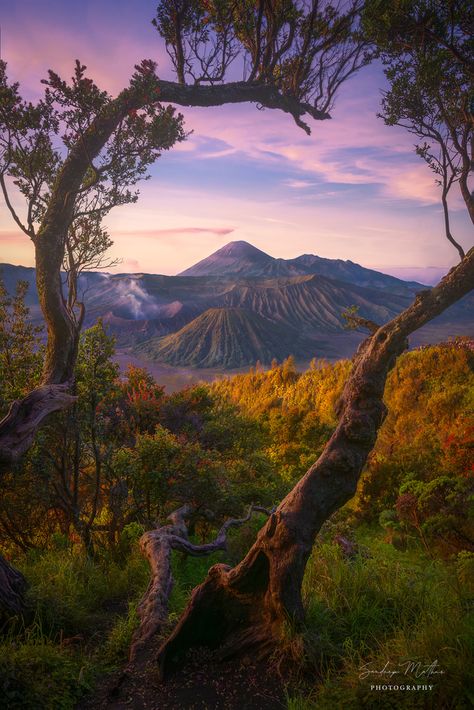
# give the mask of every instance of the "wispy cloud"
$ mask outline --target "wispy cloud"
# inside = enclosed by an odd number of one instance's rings
[[[372,79],[371,100],[362,91],[355,96],[341,97],[332,121],[312,124],[313,133],[309,138],[297,129],[287,116],[267,110],[256,120],[254,107],[248,106],[223,107],[216,112],[203,113],[197,109],[186,109],[185,116],[195,132],[191,138],[196,158],[205,158],[209,152],[207,143],[213,140],[222,143],[222,148],[211,153],[216,157],[234,155],[286,169],[298,174],[284,180],[283,184],[292,190],[302,190],[324,183],[343,186],[373,186],[379,196],[387,200],[404,200],[423,205],[436,203],[440,198],[431,173],[420,159],[414,154],[412,137],[400,128],[387,126],[376,115],[378,108],[376,79]]]
[[[192,227],[180,227],[159,229],[145,230],[124,231],[116,232],[124,236],[132,236],[132,235],[149,238],[156,238],[184,234],[212,234],[218,236],[224,236],[230,234],[236,230],[232,227]]]
[[[139,272],[142,268],[139,260],[131,258],[127,258],[122,261],[117,266],[115,270],[118,270],[124,272]]]
[[[413,151],[412,137],[400,128],[387,126],[376,117],[383,77],[378,66],[365,69],[342,89],[331,121],[312,122],[312,136],[306,136],[285,113],[270,110],[258,111],[253,104],[205,108],[180,108],[190,132],[188,140],[174,147],[151,170],[153,179],[141,186],[139,203],[111,211],[105,222],[115,242],[110,255],[125,260],[114,270],[177,273],[222,246],[234,232],[267,252],[288,258],[306,252],[368,264],[380,261],[400,265],[447,264],[456,256],[443,236],[442,218],[436,206],[440,197],[431,173]],[[22,82],[22,93],[33,99],[44,89],[39,82],[50,67],[69,78],[76,56],[88,66],[89,74],[113,95],[127,84],[136,62],[147,56],[157,61],[159,76],[171,80],[169,59],[150,22],[154,7],[148,3],[111,0],[62,3],[58,0],[29,0],[22,3],[7,3],[2,15],[2,55],[9,63],[11,78]],[[0,208],[0,260],[33,264],[34,252],[31,241],[11,229],[11,216]],[[453,229],[462,243],[470,244],[471,228],[459,201],[453,200]],[[16,198],[20,210],[25,206]]]
[[[307,180],[289,179],[284,181],[283,180],[283,184],[293,189],[299,190],[304,189],[310,188],[318,184]]]

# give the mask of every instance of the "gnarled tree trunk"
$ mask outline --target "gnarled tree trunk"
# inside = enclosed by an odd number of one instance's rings
[[[257,540],[243,561],[232,569],[222,563],[211,568],[204,583],[195,589],[188,606],[173,633],[160,649],[158,660],[163,674],[187,648],[203,645],[222,648],[222,654],[233,654],[252,647],[255,653],[266,653],[278,643],[283,626],[289,618],[299,623],[304,618],[301,590],[305,568],[317,534],[324,522],[355,494],[359,478],[386,414],[383,396],[387,376],[400,354],[407,348],[407,336],[435,317],[474,288],[474,248],[434,289],[420,293],[412,305],[386,325],[380,328],[360,346],[342,396],[338,426],[319,458],[283,501],[258,534]]]
[[[10,464],[17,460],[27,451],[33,440],[37,430],[44,419],[52,413],[68,407],[74,403],[77,398],[69,393],[69,387],[68,383],[53,385],[44,385],[35,389],[24,398],[13,402],[7,415],[0,424],[1,432],[0,463]]]
[[[140,538],[140,549],[149,562],[152,574],[150,584],[138,607],[140,625],[133,637],[130,652],[130,661],[134,662],[142,649],[146,648],[147,642],[156,634],[161,632],[168,619],[168,604],[173,585],[171,566],[171,556],[173,549],[194,557],[207,556],[217,551],[227,549],[227,533],[230,528],[240,527],[250,520],[253,512],[260,512],[269,515],[271,512],[260,506],[251,506],[246,516],[240,519],[229,519],[223,524],[214,541],[199,546],[189,542],[186,521],[192,511],[186,504],[171,514],[168,518],[172,523],[147,532]]]

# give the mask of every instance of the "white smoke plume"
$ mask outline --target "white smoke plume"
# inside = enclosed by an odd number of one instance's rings
[[[139,283],[139,277],[129,277],[119,280],[114,285],[122,307],[126,306],[134,320],[147,319],[157,317],[161,310],[159,305],[155,302],[153,298]]]

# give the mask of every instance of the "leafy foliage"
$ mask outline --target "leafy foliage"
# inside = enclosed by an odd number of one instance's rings
[[[309,128],[299,118],[303,106],[309,114],[319,118],[327,118],[338,89],[345,80],[370,61],[372,54],[359,30],[359,17],[362,3],[356,0],[336,5],[328,3],[308,3],[297,0],[279,0],[273,2],[246,0],[237,3],[226,0],[162,0],[158,5],[153,24],[163,39],[180,83],[207,84],[213,85],[224,80],[232,63],[239,64],[243,69],[244,81],[277,90],[283,97],[301,102],[301,106],[294,113],[288,103],[286,110],[293,114],[298,125],[309,132]]]
[[[399,361],[388,383],[386,394],[389,412],[366,471],[361,480],[356,505],[360,515],[366,519],[373,519],[384,509],[399,512],[398,523],[405,517],[405,523],[430,546],[434,545],[448,554],[457,549],[472,549],[472,519],[469,514],[469,497],[472,493],[474,412],[474,358],[469,342],[460,341],[407,354]],[[435,525],[436,508],[440,514]]]
[[[453,184],[459,181],[462,196],[474,221],[474,201],[467,184],[471,166],[470,145],[473,133],[472,86],[474,55],[473,31],[474,15],[471,3],[464,0],[394,0],[390,1],[368,0],[363,11],[364,30],[381,52],[390,89],[383,94],[381,116],[387,125],[398,125],[404,127],[421,141],[415,145],[416,152],[428,165],[434,174],[437,184],[441,186],[446,236],[463,258],[465,252],[451,233],[447,198]]]
[[[9,403],[15,399],[25,395],[33,386],[39,382],[43,357],[43,350],[40,337],[41,327],[32,325],[28,306],[24,303],[28,288],[28,283],[23,281],[17,283],[15,296],[10,297],[0,276],[0,417],[5,414]]]
[[[181,116],[171,107],[162,107],[155,89],[150,86],[150,76],[154,74],[154,68],[145,62],[138,66],[131,82],[146,95],[139,110],[133,107],[114,123],[114,106],[112,96],[100,89],[86,74],[86,67],[76,60],[73,77],[69,83],[53,71],[49,71],[44,96],[35,104],[22,99],[18,83],[9,84],[6,63],[0,60],[0,186],[7,206],[17,226],[35,242],[41,243],[45,217],[58,200],[66,202],[65,194],[56,195],[58,176],[65,177],[64,167],[71,156],[82,154],[84,176],[78,189],[66,194],[74,202],[67,223],[57,228],[66,234],[61,247],[57,266],[65,269],[67,276],[66,302],[70,316],[80,329],[84,316],[84,307],[78,298],[77,279],[82,270],[110,266],[116,262],[106,259],[105,254],[112,244],[110,236],[102,226],[102,220],[113,207],[136,202],[139,196],[135,186],[142,179],[146,179],[149,166],[155,162],[162,152],[185,138]],[[23,214],[12,201],[9,178],[24,198]],[[102,139],[98,123],[112,121],[110,133]],[[98,141],[99,150],[93,150],[94,141]],[[89,152],[83,148],[89,144]]]
[[[248,373],[167,395],[146,371],[131,367],[121,379],[113,362],[114,344],[99,324],[82,335],[77,372],[78,402],[74,411],[57,417],[22,465],[5,479],[5,494],[0,510],[0,535],[6,551],[14,555],[30,583],[29,599],[37,620],[26,630],[14,629],[0,648],[0,669],[13,704],[19,693],[38,705],[49,692],[58,707],[70,708],[97,673],[124,661],[137,620],[136,604],[148,581],[147,567],[135,544],[142,533],[184,502],[195,507],[189,526],[192,539],[207,540],[226,517],[240,513],[247,502],[276,503],[310,465],[335,427],[337,404],[351,365],[347,362],[314,362],[309,370],[300,374],[291,359],[264,372],[259,366]],[[327,523],[307,571],[304,590],[308,630],[291,642],[322,677],[322,682],[291,695],[293,705],[328,707],[368,701],[364,682],[354,683],[360,665],[394,657],[436,657],[449,671],[449,681],[439,698],[459,697],[469,682],[460,654],[467,658],[467,609],[472,561],[472,431],[474,362],[470,343],[462,340],[405,354],[392,373],[387,390],[388,415],[354,503]],[[171,602],[171,620],[183,609],[191,588],[203,578],[212,560],[175,558],[172,565],[176,583]],[[252,543],[261,521],[232,535],[227,555],[217,554],[214,561],[237,562]],[[53,678],[51,686],[27,680],[24,669],[32,667]],[[79,464],[76,489],[74,485],[74,456]],[[78,518],[71,503],[76,493]]]

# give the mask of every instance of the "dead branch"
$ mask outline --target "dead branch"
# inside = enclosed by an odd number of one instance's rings
[[[369,319],[354,315],[349,315],[351,316],[346,316],[347,324],[352,328],[364,328],[368,330],[372,334],[376,333],[380,327],[377,323]]]
[[[0,467],[11,464],[19,459],[29,448],[39,427],[47,416],[54,412],[62,410],[72,405],[78,399],[69,393],[71,383],[43,385],[35,389],[22,399],[14,401],[11,405],[9,411],[0,423]]]

